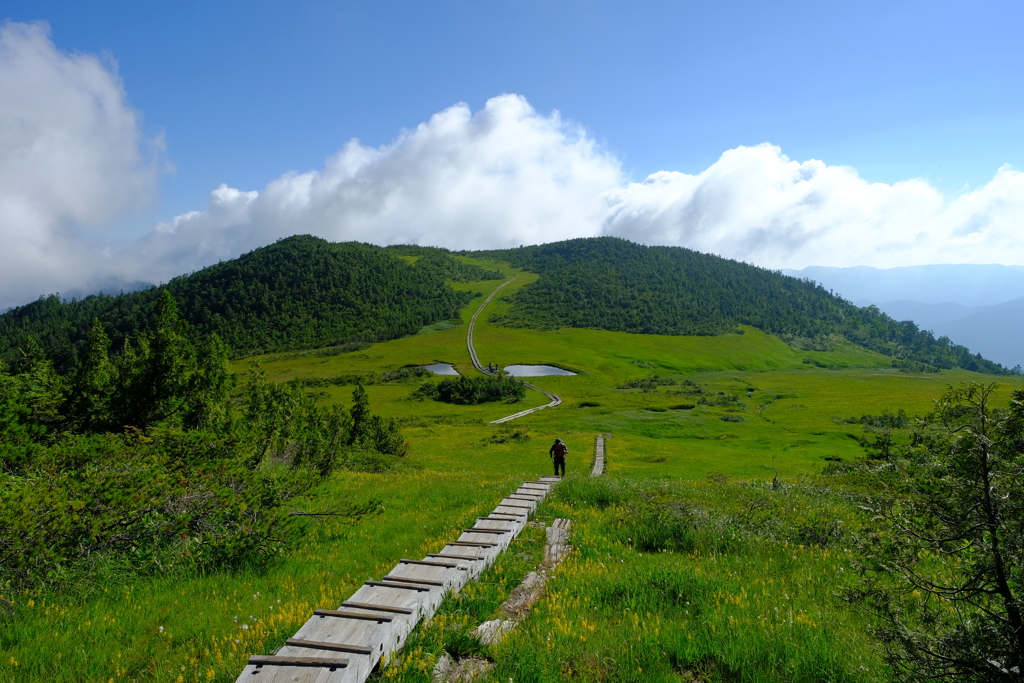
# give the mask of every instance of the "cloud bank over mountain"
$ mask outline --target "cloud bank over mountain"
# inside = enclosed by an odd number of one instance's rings
[[[361,240],[380,244],[411,242],[458,248],[496,248],[598,235],[614,235],[649,244],[684,246],[775,268],[869,264],[879,267],[942,262],[1024,262],[1024,245],[1015,237],[1024,217],[1024,174],[1003,167],[985,187],[950,199],[921,179],[889,185],[864,181],[852,168],[789,160],[779,148],[767,144],[727,150],[714,165],[696,175],[663,171],[637,183],[626,180],[618,160],[604,152],[585,131],[555,115],[541,116],[520,96],[502,95],[474,114],[463,104],[453,106],[383,147],[369,149],[353,139],[319,171],[285,174],[258,193],[221,187],[213,192],[207,210],[186,214],[158,227],[143,243],[149,258],[165,258],[169,273],[186,258],[195,267],[295,232],[308,232],[333,240]]]
[[[53,289],[79,283],[93,276],[93,253],[103,249],[104,230],[120,217],[145,208],[157,193],[159,141],[146,139],[139,130],[139,115],[129,105],[115,66],[92,55],[61,53],[49,39],[47,24],[0,23],[0,242],[0,305],[31,298]]]
[[[460,248],[506,247],[577,237],[615,235],[648,244],[678,245],[775,268],[865,265],[880,267],[934,263],[1024,263],[1024,243],[1017,238],[1024,221],[1024,173],[1003,166],[985,186],[949,198],[920,178],[892,184],[868,183],[852,168],[788,159],[780,148],[765,144],[728,150],[711,166],[697,175],[665,170],[633,183],[623,172],[620,161],[577,124],[535,111],[521,95],[495,96],[477,113],[458,103],[377,148],[352,140],[316,170],[285,173],[259,190],[222,186],[212,191],[208,205],[148,229],[132,244],[114,244],[104,228],[144,208],[157,189],[159,145],[143,135],[114,67],[92,56],[62,53],[50,42],[45,25],[6,24],[0,30],[0,235],[7,247],[0,252],[0,307],[24,302],[38,295],[102,278],[159,281],[228,258],[294,233],[309,233],[333,240],[357,240],[383,244],[405,242]]]
[[[697,175],[669,172],[654,173],[642,183],[631,183],[615,194],[603,232],[650,244],[680,245],[774,268],[801,268],[808,265],[837,266],[869,265],[880,268],[938,263],[1024,263],[1024,244],[1017,237],[1024,218],[1024,174],[1004,166],[986,186],[949,199],[925,181],[918,179],[888,184],[867,182],[850,167],[830,166],[818,160],[799,162],[788,159],[779,148],[765,144],[726,151],[715,164]]]
[[[492,99],[474,115],[465,104],[453,105],[380,149],[364,146],[354,139],[327,160],[323,170],[285,174],[255,193],[222,186],[213,191],[208,207],[160,225],[136,247],[146,255],[139,263],[160,262],[160,272],[178,273],[183,262],[194,268],[296,233],[309,233],[335,241],[356,240],[380,244],[415,243],[467,249],[515,246],[599,234],[608,209],[608,191],[621,185],[621,167],[576,125],[563,121],[558,115],[540,116],[522,97],[507,95]]]

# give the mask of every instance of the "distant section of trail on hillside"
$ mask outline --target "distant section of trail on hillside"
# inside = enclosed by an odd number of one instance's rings
[[[510,279],[500,285],[491,293],[474,314],[469,325],[467,336],[467,347],[474,367],[480,372],[490,376],[496,375],[483,366],[479,359],[473,343],[473,336],[477,319],[502,288],[514,281],[516,276],[514,274]],[[559,396],[520,379],[515,379],[529,389],[540,392],[551,400],[548,404],[528,409],[490,422],[489,424],[501,424],[527,415],[543,409],[557,406],[561,404],[562,400]]]

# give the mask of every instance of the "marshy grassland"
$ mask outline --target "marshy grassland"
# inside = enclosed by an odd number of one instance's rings
[[[828,351],[804,351],[748,326],[718,338],[640,335],[581,329],[508,329],[488,322],[507,308],[506,299],[538,276],[494,262],[463,260],[518,276],[479,317],[474,341],[482,362],[557,365],[578,375],[534,378],[530,381],[561,396],[564,404],[497,427],[486,422],[548,401],[535,391],[519,404],[454,405],[410,398],[424,378],[378,379],[364,385],[375,413],[400,420],[410,450],[395,470],[381,473],[336,472],[296,506],[305,511],[326,510],[342,502],[380,501],[379,512],[353,525],[343,518],[303,519],[305,539],[274,564],[235,572],[124,578],[114,566],[57,593],[43,590],[13,596],[16,610],[0,630],[0,681],[234,681],[250,654],[267,653],[291,636],[316,608],[334,609],[365,579],[378,578],[403,557],[418,557],[434,551],[521,481],[549,473],[548,447],[556,436],[569,443],[569,475],[537,512],[539,519],[572,518],[574,553],[557,571],[544,598],[525,621],[500,644],[486,649],[468,639],[468,630],[486,619],[538,560],[543,533],[530,530],[475,584],[447,602],[431,622],[421,626],[392,664],[373,675],[380,680],[426,681],[439,654],[480,654],[494,661],[494,681],[863,681],[890,680],[891,674],[867,633],[868,618],[839,601],[838,594],[851,579],[850,539],[866,521],[857,504],[860,482],[837,466],[862,459],[863,415],[926,414],[948,385],[991,379],[965,371],[916,374],[893,369],[891,359],[848,343]],[[440,361],[451,363],[463,374],[474,374],[465,345],[466,324],[484,297],[476,297],[456,320],[416,335],[344,352],[334,349],[274,354],[258,358],[271,381],[307,380],[323,404],[349,404],[354,385],[338,378],[372,375]],[[609,433],[605,478],[587,479],[595,433]],[[1003,404],[1024,379],[1002,377],[995,402]],[[501,280],[454,284],[486,297]],[[252,358],[232,366],[245,374]]]

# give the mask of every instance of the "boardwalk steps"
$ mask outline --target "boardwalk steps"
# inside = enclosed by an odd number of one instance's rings
[[[497,618],[482,623],[471,632],[483,645],[491,645],[500,641],[524,619],[535,604],[542,598],[551,572],[570,552],[569,538],[571,523],[569,519],[556,518],[546,530],[546,543],[544,551],[544,558],[534,571],[529,572],[499,608]],[[481,679],[493,669],[493,664],[487,660],[479,657],[463,657],[456,661],[448,653],[444,653],[438,660],[433,671],[433,683],[459,683]]]
[[[598,434],[595,443],[595,453],[593,467],[591,476],[600,476],[604,473],[605,461],[605,440],[612,436],[609,434]]]
[[[447,543],[444,548],[421,559],[403,559],[379,581],[367,581],[336,610],[316,610],[309,620],[272,656],[252,656],[237,681],[252,683],[363,683],[378,663],[400,649],[413,628],[422,620],[429,620],[450,590],[457,591],[482,573],[525,527],[528,517],[560,478],[551,476],[525,483],[514,493],[504,498],[488,516],[480,518],[455,541]]]

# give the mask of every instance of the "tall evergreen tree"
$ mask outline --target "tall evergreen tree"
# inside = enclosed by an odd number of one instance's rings
[[[349,436],[349,445],[353,445],[358,443],[365,438],[369,431],[370,412],[368,395],[362,384],[357,384],[353,392],[353,404],[350,410],[351,420],[351,426]]]
[[[86,349],[73,382],[71,394],[68,404],[68,410],[73,420],[88,429],[109,425],[110,417],[110,396],[116,380],[116,370],[110,359],[110,338],[106,335],[102,323],[94,318]]]

